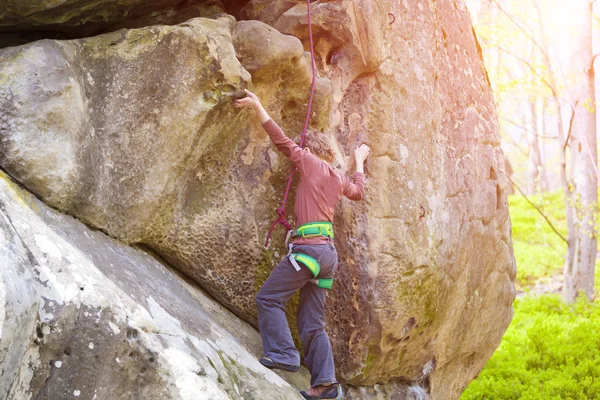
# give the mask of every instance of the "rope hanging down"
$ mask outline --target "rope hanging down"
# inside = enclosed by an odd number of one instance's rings
[[[306,135],[310,118],[316,79],[316,72],[314,50],[312,29],[311,16],[311,7],[310,0],[307,0],[307,14],[309,34],[311,60],[312,74],[312,79],[309,99],[304,127],[301,137],[300,143],[300,147],[303,148]],[[293,228],[290,223],[285,217],[285,208],[287,200],[293,179],[295,167],[293,166],[289,176],[281,207],[276,209],[277,217],[273,222],[270,227],[266,238],[265,247],[268,247],[272,233],[276,225],[280,222],[286,229],[286,233]]]

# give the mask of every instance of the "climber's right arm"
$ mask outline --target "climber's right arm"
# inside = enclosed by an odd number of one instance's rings
[[[363,144],[355,150],[356,171],[352,182],[346,175],[343,175],[343,194],[351,200],[361,200],[364,195],[364,181],[365,177],[364,172],[364,162],[369,155],[370,149],[367,145]]]
[[[256,113],[265,130],[276,147],[298,167],[302,170],[303,152],[301,148],[296,143],[286,136],[279,126],[272,120],[264,108],[255,94],[245,89],[246,95],[248,96],[234,101],[235,106],[239,108],[244,107],[251,107]]]

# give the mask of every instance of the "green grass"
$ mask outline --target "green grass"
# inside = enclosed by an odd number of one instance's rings
[[[523,400],[570,399],[600,399],[600,300],[590,304],[582,298],[574,305],[566,305],[559,295],[546,294],[541,296],[527,296],[515,301],[515,315],[499,347],[485,366],[478,378],[473,381],[461,396],[461,400],[482,399],[519,399]],[[517,286],[522,289],[562,273],[566,245],[534,208],[521,196],[509,196],[509,204],[513,228],[513,243],[517,265]],[[563,236],[567,236],[564,206],[561,193],[552,193],[541,196],[534,196],[530,199],[540,207]],[[596,292],[600,287],[600,263],[596,263]]]

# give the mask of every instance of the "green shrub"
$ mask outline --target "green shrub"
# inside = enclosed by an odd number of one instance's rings
[[[503,339],[501,344],[478,377],[469,386],[461,397],[462,400],[477,399],[519,399],[523,400],[544,399],[600,399],[600,303],[589,304],[583,299],[571,306],[566,305],[558,295],[545,295],[537,297],[526,297],[515,301],[515,316]]]

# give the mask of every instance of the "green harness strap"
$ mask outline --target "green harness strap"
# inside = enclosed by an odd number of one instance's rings
[[[295,261],[300,262],[306,266],[311,272],[315,278],[319,275],[320,271],[320,265],[315,258],[312,257],[305,254],[299,253],[291,253],[290,255]]]
[[[332,286],[333,282],[333,278],[318,278],[320,279],[315,279],[311,280],[311,282],[316,284],[319,288],[322,288],[330,290]]]
[[[332,225],[330,222],[311,222],[302,225],[298,227],[295,231],[296,235],[306,238],[321,236],[324,236],[333,239],[334,235]]]
[[[317,278],[320,272],[320,265],[316,259],[312,257],[305,254],[299,253],[291,253],[289,256],[291,262],[299,272],[300,268],[297,263],[299,262],[306,266],[311,272],[316,279],[312,279],[311,282],[315,284],[320,288],[331,289],[333,281],[333,278]]]

